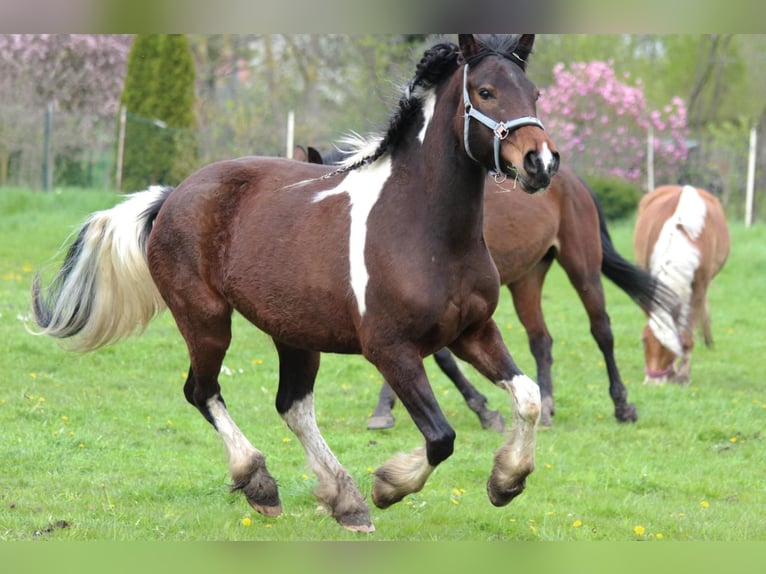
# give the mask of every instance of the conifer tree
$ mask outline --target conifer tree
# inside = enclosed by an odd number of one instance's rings
[[[143,189],[152,184],[175,185],[195,168],[197,156],[194,112],[194,65],[186,36],[181,35],[136,34],[128,59],[127,73],[120,103],[126,107],[127,115],[123,162],[122,189],[129,192]]]

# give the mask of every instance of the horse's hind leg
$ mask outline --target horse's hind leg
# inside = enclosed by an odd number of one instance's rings
[[[392,413],[395,402],[396,396],[388,383],[384,381],[379,395],[379,399],[373,413],[368,420],[367,428],[371,430],[379,430],[391,428],[395,425],[395,419]]]
[[[445,348],[434,353],[434,358],[437,364],[455,385],[472,411],[476,413],[483,429],[490,429],[501,433],[505,427],[505,421],[500,412],[492,410],[487,407],[487,400],[463,373],[449,350]]]
[[[591,333],[601,352],[605,361],[609,382],[609,393],[613,402],[615,418],[620,422],[635,422],[638,417],[635,405],[627,401],[628,393],[621,378],[614,355],[614,339],[609,316],[606,310],[606,305],[600,271],[577,273],[565,267],[571,282],[575,288],[584,306],[589,318]],[[594,264],[592,269],[599,269]]]
[[[297,349],[275,341],[280,361],[279,385],[276,402],[277,410],[290,429],[300,441],[306,453],[309,465],[319,481],[315,494],[319,501],[329,508],[334,518],[344,527],[350,530],[368,532],[375,531],[369,513],[369,508],[349,475],[332,452],[322,436],[316,423],[313,396],[313,388],[319,365],[320,353]]]
[[[467,361],[494,383],[509,392],[513,406],[512,419],[506,442],[495,452],[493,469],[487,484],[488,495],[493,505],[502,506],[507,504],[524,490],[526,477],[535,469],[536,426],[540,418],[541,400],[539,387],[516,366],[503,341],[495,322],[490,320],[474,330],[464,332],[449,348],[460,358]]]
[[[254,509],[267,516],[278,516],[282,510],[276,483],[267,469],[264,455],[249,442],[230,416],[220,392],[218,378],[223,360],[231,339],[231,310],[225,303],[209,300],[204,302],[196,301],[192,313],[187,313],[184,306],[177,304],[171,307],[178,326],[186,341],[190,353],[191,363],[184,391],[186,397],[214,427],[223,440],[228,456],[229,471],[233,481],[232,490],[240,490]]]
[[[500,412],[492,410],[487,407],[487,400],[463,373],[448,349],[444,348],[434,353],[435,361],[442,371],[449,377],[463,397],[467,405],[478,416],[482,428],[503,432],[506,422]],[[396,396],[388,383],[384,381],[376,407],[368,422],[368,429],[377,430],[390,428],[394,426],[395,420],[391,412],[395,402]]]

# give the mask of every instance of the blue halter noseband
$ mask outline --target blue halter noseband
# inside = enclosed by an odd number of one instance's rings
[[[504,182],[507,176],[500,166],[500,142],[507,137],[509,133],[523,126],[536,126],[544,130],[542,122],[536,116],[525,116],[504,122],[496,122],[476,109],[471,103],[467,87],[468,64],[464,64],[463,93],[465,112],[464,135],[464,144],[467,155],[473,160],[478,162],[471,152],[469,144],[469,124],[472,117],[494,132],[494,148],[495,170],[490,172],[498,183]]]

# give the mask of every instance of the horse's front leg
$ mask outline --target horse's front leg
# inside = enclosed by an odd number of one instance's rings
[[[407,495],[421,490],[435,467],[451,455],[454,447],[455,433],[447,421],[436,400],[425,372],[421,357],[413,345],[396,345],[383,348],[377,347],[365,349],[365,356],[376,366],[395,392],[425,439],[425,448],[420,446],[408,453],[401,453],[391,458],[376,470],[372,493],[373,502],[380,508],[385,508],[401,500]]]
[[[495,452],[493,469],[487,484],[489,500],[496,506],[506,505],[524,490],[526,478],[535,468],[536,429],[540,418],[541,408],[541,398],[539,386],[523,373],[515,364],[502,339],[496,324],[491,319],[482,325],[464,332],[450,347],[457,356],[473,365],[476,369],[498,386],[508,391],[512,402],[512,419],[506,442]]]

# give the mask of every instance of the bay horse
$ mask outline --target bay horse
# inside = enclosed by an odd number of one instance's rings
[[[283,511],[276,482],[267,468],[265,456],[242,433],[227,411],[218,378],[231,338],[231,316],[234,309],[273,339],[279,358],[279,380],[275,408],[302,445],[319,485],[314,494],[341,526],[353,531],[374,531],[367,502],[323,438],[315,420],[313,389],[322,352],[363,354],[389,382],[424,437],[425,445],[393,456],[375,471],[371,497],[376,507],[385,508],[422,489],[433,470],[453,453],[455,434],[438,405],[423,367],[423,357],[446,346],[511,395],[513,427],[496,453],[487,486],[489,501],[498,507],[507,504],[524,490],[526,477],[533,471],[540,396],[538,386],[515,365],[492,318],[499,297],[499,278],[482,235],[484,179],[488,170],[512,179],[531,194],[547,188],[560,163],[557,150],[536,115],[537,89],[525,73],[535,36],[461,35],[458,44],[442,42],[425,51],[383,134],[361,139],[356,152],[339,169],[282,158],[250,157],[215,162],[192,174],[174,189],[156,187],[134,194],[112,209],[94,214],[85,222],[48,290],[37,275],[32,286],[33,315],[41,333],[58,338],[74,337],[71,348],[86,351],[111,343],[145,326],[161,309],[168,307],[188,347],[190,363],[184,396],[218,432],[227,450],[234,490],[241,491],[254,510],[271,517]]]
[[[701,327],[704,342],[709,348],[713,343],[707,290],[712,280],[723,268],[730,252],[730,236],[724,211],[718,199],[704,189],[688,186],[669,185],[656,188],[641,199],[634,231],[633,246],[637,262],[676,292],[681,302],[677,331],[667,331],[667,323],[660,312],[649,313],[642,332],[645,360],[645,384],[668,382],[689,383],[691,374],[691,353],[694,346],[694,328]]]
[[[628,395],[614,356],[614,342],[601,279],[602,272],[649,314],[656,310],[659,316],[667,317],[666,328],[672,331],[674,324],[670,318],[679,304],[675,294],[648,272],[626,260],[613,245],[601,207],[595,194],[569,166],[562,165],[547,191],[532,196],[506,182],[499,183],[490,174],[485,181],[484,210],[484,238],[499,272],[501,284],[509,288],[517,315],[527,333],[530,349],[536,364],[542,403],[540,425],[551,427],[555,410],[551,372],[553,340],[545,321],[541,304],[543,282],[554,260],[559,262],[584,305],[590,324],[590,331],[604,357],[615,418],[620,422],[635,422],[638,416],[636,407],[626,399]],[[501,413],[487,408],[487,400],[461,371],[448,349],[441,349],[433,355],[439,367],[452,380],[470,408],[478,417],[482,427],[502,431],[505,423]],[[397,396],[384,380],[377,405],[368,421],[368,428],[373,430],[391,428],[395,423],[392,411]],[[335,162],[344,158],[341,150],[321,154],[310,146],[300,157],[317,162]]]

